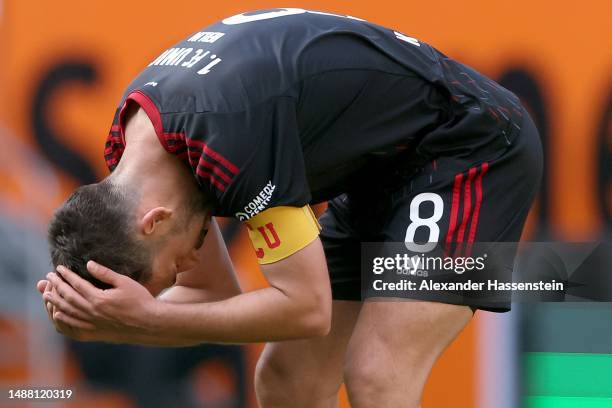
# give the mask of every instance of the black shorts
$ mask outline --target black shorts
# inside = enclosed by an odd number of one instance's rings
[[[388,183],[363,179],[362,187],[328,201],[328,208],[319,220],[322,227],[321,237],[327,260],[334,300],[361,300],[361,279],[360,260],[362,242],[404,242],[412,238],[416,242],[426,242],[431,239],[432,228],[409,228],[410,224],[419,219],[434,219],[437,227],[437,241],[452,251],[459,251],[474,242],[519,242],[530,207],[538,191],[542,173],[542,149],[537,129],[527,113],[523,112],[521,128],[510,138],[500,138],[505,142],[492,149],[474,150],[468,154],[434,157],[419,166],[390,171],[385,178],[399,180],[389,187]],[[510,301],[500,308],[475,307],[498,311],[509,310]],[[413,209],[411,221],[411,204],[419,209]],[[441,213],[435,213],[437,204]]]

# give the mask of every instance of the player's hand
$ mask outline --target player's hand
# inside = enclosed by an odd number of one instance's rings
[[[144,287],[135,281],[90,260],[87,265],[88,271],[99,280],[114,287],[106,290],[98,289],[93,285],[65,267],[59,266],[56,273],[50,273],[46,276],[54,289],[43,294],[45,301],[51,303],[54,309],[53,319],[59,331],[78,340],[87,341],[110,341],[114,342],[129,341],[130,333],[145,333],[153,320],[156,301]],[[72,332],[66,332],[66,326],[73,328]]]
[[[54,324],[56,331],[69,336],[72,337],[75,335],[75,329],[61,322],[54,319],[55,308],[51,302],[45,300],[45,293],[50,293],[55,291],[50,281],[46,280],[42,280],[37,283],[37,288],[41,295],[45,309],[51,322]]]

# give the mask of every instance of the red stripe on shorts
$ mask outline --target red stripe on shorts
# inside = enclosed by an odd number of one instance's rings
[[[460,194],[463,176],[464,174],[460,173],[455,176],[452,197],[452,201],[451,212],[450,216],[449,227],[446,237],[445,248],[445,252],[448,253],[455,231],[457,224],[457,218],[459,209],[460,199]]]
[[[476,202],[468,236],[468,251],[467,255],[469,256],[471,252],[472,245],[475,239],[481,206],[482,205],[483,195],[482,182],[484,174],[487,172],[489,166],[487,161],[481,164],[481,170],[475,182]]]
[[[461,250],[461,243],[463,243],[465,232],[472,209],[471,190],[471,185],[477,171],[477,167],[473,167],[469,169],[468,176],[467,180],[464,186],[464,195],[463,212],[461,224],[458,231],[457,240],[458,245],[455,250],[455,256],[460,256]]]

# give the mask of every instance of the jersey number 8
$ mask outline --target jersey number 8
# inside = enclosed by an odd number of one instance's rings
[[[414,197],[410,205],[410,213],[409,217],[411,222],[407,229],[404,241],[407,249],[416,252],[429,252],[435,248],[440,236],[440,229],[437,223],[443,216],[444,203],[440,195],[433,193],[421,193]],[[421,244],[414,242],[416,232],[419,227],[427,227],[429,230],[429,236],[426,242]],[[421,204],[425,202],[429,202],[433,203],[433,214],[428,218],[421,218],[420,213]]]

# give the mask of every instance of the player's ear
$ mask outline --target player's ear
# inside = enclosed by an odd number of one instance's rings
[[[145,235],[151,235],[155,232],[159,231],[162,227],[164,221],[169,219],[172,215],[172,210],[165,207],[157,207],[147,211],[142,217],[139,222],[139,228],[141,233]]]

